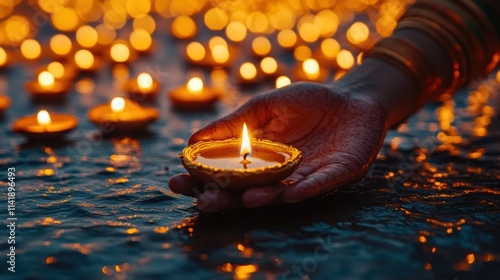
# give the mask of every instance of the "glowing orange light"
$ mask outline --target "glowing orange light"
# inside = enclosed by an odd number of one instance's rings
[[[153,80],[150,74],[146,73],[142,73],[138,75],[137,79],[137,83],[140,89],[146,89],[144,90],[151,89],[153,86]]]
[[[244,62],[240,67],[240,76],[247,80],[251,80],[255,78],[257,74],[257,70],[255,66],[255,65],[250,62]]]
[[[191,59],[195,61],[200,61],[204,59],[206,52],[204,47],[201,43],[197,42],[192,42],[187,46],[186,50],[187,56]]]
[[[245,25],[242,23],[237,21],[233,21],[228,24],[225,31],[227,38],[235,42],[239,42],[243,41],[246,37],[247,33],[247,29]]]
[[[347,31],[347,38],[351,43],[356,44],[360,44],[364,42],[368,39],[369,35],[369,30],[366,24],[362,22],[356,22],[351,25]]]
[[[7,54],[4,49],[0,47],[0,66],[2,66],[6,64],[7,62]]]
[[[21,43],[20,48],[21,52],[25,58],[30,59],[38,59],[41,54],[41,47],[39,43],[36,40],[32,39],[27,39]]]
[[[38,124],[42,126],[49,125],[51,124],[51,119],[49,114],[46,110],[42,110],[38,112],[37,116],[37,120]]]
[[[352,54],[352,53],[347,50],[341,50],[337,55],[337,63],[341,69],[350,69],[354,64],[354,58]]]
[[[76,65],[82,69],[90,69],[94,64],[94,57],[92,53],[90,51],[86,50],[80,50],[75,53],[74,58]]]
[[[340,45],[335,39],[331,38],[327,38],[322,41],[320,46],[321,50],[325,57],[329,58],[330,59],[334,59],[338,54],[340,50]]]
[[[113,45],[110,50],[110,54],[112,59],[117,62],[124,62],[128,60],[130,56],[130,51],[127,45],[126,45],[122,43],[117,43]]]
[[[125,101],[123,98],[119,97],[116,97],[112,99],[111,104],[111,108],[112,112],[117,113],[121,112],[124,110],[125,106]]]
[[[278,65],[275,59],[271,57],[266,57],[264,58],[263,58],[260,64],[262,71],[267,74],[272,74],[276,72],[278,68]]]
[[[251,155],[251,148],[250,139],[246,123],[244,123],[242,133],[242,142],[240,151],[240,155],[242,156],[247,155],[245,154]]]
[[[264,56],[270,53],[271,49],[271,44],[269,40],[266,37],[262,36],[258,36],[260,37],[256,37],[252,42],[252,48],[253,50],[257,55]]]
[[[224,63],[228,61],[229,59],[229,51],[227,47],[223,45],[216,45],[215,47],[211,49],[212,56],[215,62],[220,63]]]
[[[71,51],[72,47],[72,43],[70,38],[65,35],[61,34],[57,34],[52,37],[51,38],[49,43],[51,51],[58,55],[62,56],[66,55]]]
[[[60,78],[64,76],[65,72],[64,66],[59,62],[51,62],[47,67],[47,71],[48,71],[53,74],[54,77],[56,78]]]
[[[202,79],[198,77],[194,77],[190,79],[187,84],[187,91],[192,94],[195,95],[200,95],[203,91],[203,87],[204,87]]]
[[[281,76],[276,79],[276,88],[280,88],[288,85],[291,84],[291,79],[286,76]]]
[[[47,71],[42,71],[38,76],[38,82],[41,87],[45,89],[50,89],[54,87],[55,80],[53,74]]]
[[[304,61],[302,65],[303,70],[307,78],[311,80],[314,80],[318,78],[320,74],[320,68],[318,63],[315,59],[309,58]]]

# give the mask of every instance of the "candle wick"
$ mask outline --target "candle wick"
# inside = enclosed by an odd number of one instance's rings
[[[252,163],[250,162],[252,161],[247,160],[247,158],[250,154],[249,153],[245,153],[243,156],[243,160],[239,163],[243,164],[244,169],[247,169],[248,168],[247,165],[248,164]]]
[[[243,160],[246,161],[247,156],[249,156],[249,153],[245,153],[243,156]]]

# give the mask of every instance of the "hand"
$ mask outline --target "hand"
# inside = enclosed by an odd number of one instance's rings
[[[266,139],[292,145],[303,152],[303,160],[294,174],[279,184],[252,188],[240,193],[231,192],[220,188],[207,190],[187,174],[180,174],[172,177],[169,182],[169,186],[174,192],[199,198],[196,206],[204,212],[215,212],[240,207],[255,207],[271,204],[296,202],[328,193],[337,188],[357,181],[363,178],[381,147],[387,128],[385,114],[381,106],[366,94],[343,92],[348,89],[337,89],[333,86],[328,86],[312,83],[297,83],[289,86],[256,96],[233,113],[210,124],[193,134],[189,140],[189,145],[202,140],[219,140],[235,137],[241,137],[242,122],[246,122],[249,129],[257,129],[250,134],[255,138]]]

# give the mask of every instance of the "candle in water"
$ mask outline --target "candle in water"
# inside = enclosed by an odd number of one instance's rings
[[[214,89],[207,87],[205,87],[201,78],[197,77],[193,77],[188,82],[186,86],[177,88],[169,92],[169,96],[172,106],[177,109],[190,111],[193,110],[203,110],[212,109],[215,103],[218,99],[218,95]]]
[[[138,75],[137,78],[129,80],[125,83],[124,88],[130,98],[134,100],[139,101],[151,100],[155,98],[160,88],[159,82],[154,79],[149,73],[143,72]]]
[[[78,122],[77,118],[71,115],[65,114],[58,114],[54,113],[50,114],[45,110],[40,110],[37,115],[22,117],[14,122],[13,127],[13,131],[27,136],[30,140],[39,141],[54,140],[62,138],[67,133],[72,130],[77,126]]]
[[[56,79],[52,73],[48,71],[42,71],[38,76],[36,80],[29,81],[26,85],[26,91],[31,94],[33,99],[39,101],[56,101],[61,100],[65,95],[69,89],[69,84],[60,80]]]

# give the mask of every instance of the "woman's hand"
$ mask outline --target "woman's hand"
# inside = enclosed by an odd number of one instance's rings
[[[241,207],[256,207],[269,204],[296,202],[328,193],[337,188],[358,181],[363,178],[380,149],[387,129],[385,113],[381,106],[366,94],[353,93],[343,89],[312,83],[297,83],[289,86],[256,96],[233,113],[213,122],[192,135],[189,141],[190,145],[202,140],[217,140],[240,136],[244,121],[250,129],[255,129],[251,133],[253,138],[266,139],[292,145],[303,152],[303,160],[293,175],[276,185],[259,186],[240,193],[231,192],[221,188],[207,190],[187,174],[180,174],[172,177],[169,182],[170,189],[177,193],[197,197],[197,207],[204,212],[212,212]]]

